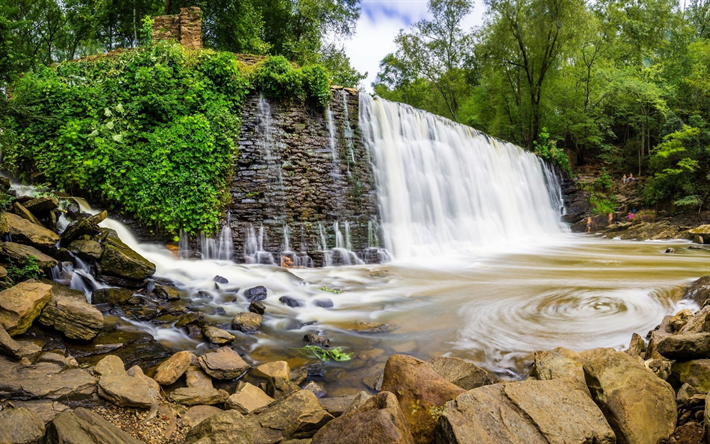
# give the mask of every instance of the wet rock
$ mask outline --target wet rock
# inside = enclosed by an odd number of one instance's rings
[[[97,225],[92,223],[87,219],[80,219],[70,223],[63,232],[61,236],[61,246],[66,247],[76,240],[86,238],[86,237],[91,238],[101,233],[100,229]]]
[[[693,236],[692,241],[697,244],[704,244],[704,240],[702,236],[698,235],[694,235],[696,236]]]
[[[20,407],[18,408],[7,409],[0,411],[0,442],[4,444],[31,444],[38,443],[45,433],[45,426],[44,422],[28,409]]]
[[[21,401],[13,400],[12,403],[17,408],[25,408],[29,410],[33,413],[45,424],[51,421],[60,413],[70,409],[68,406],[57,401],[45,400]]]
[[[435,414],[442,405],[465,391],[447,381],[436,373],[429,364],[413,357],[404,355],[392,355],[386,363],[383,377],[382,390],[394,393],[399,401],[412,434],[416,443],[430,443],[433,437],[433,430],[439,415]]]
[[[104,322],[102,313],[88,302],[83,292],[70,289],[52,281],[42,280],[47,284],[52,286],[51,298],[42,311],[38,320],[42,324],[53,328],[63,333],[67,338],[87,341],[96,337],[103,328]]]
[[[704,243],[710,243],[710,224],[705,224],[707,225],[702,225],[692,229],[688,231],[689,235],[692,237],[699,236],[703,238]]]
[[[204,420],[190,430],[185,438],[185,444],[255,444],[252,435],[253,426],[247,418],[239,412],[235,410],[230,410],[212,416]]]
[[[237,378],[247,371],[250,367],[235,351],[227,347],[223,347],[214,352],[206,353],[198,358],[199,364],[207,374],[216,379],[225,380],[229,380]]]
[[[298,299],[288,296],[280,296],[279,300],[282,304],[286,305],[292,308],[300,307],[304,305],[302,301]]]
[[[359,408],[351,413],[332,420],[316,433],[311,444],[411,444],[415,442],[408,428],[406,420],[395,396],[388,392],[383,392],[371,398]]]
[[[17,201],[13,203],[13,212],[17,215],[41,227],[46,228],[37,218],[36,216],[24,207],[21,203]]]
[[[643,359],[645,357],[646,349],[646,344],[642,337],[636,333],[633,333],[627,353],[633,357],[639,357]]]
[[[22,244],[30,245],[42,251],[48,251],[56,245],[59,241],[59,236],[54,232],[14,214],[8,212],[0,214],[0,237],[4,237],[9,234],[14,242]]]
[[[550,380],[568,378],[578,382],[583,391],[587,391],[582,359],[579,354],[571,350],[561,347],[548,351],[534,351],[534,361],[530,373],[530,377],[540,380]]]
[[[57,260],[41,252],[32,246],[19,244],[14,242],[5,242],[0,244],[0,250],[2,255],[12,260],[20,265],[26,265],[28,262],[28,257],[32,256],[36,258],[39,268],[46,270],[56,266],[58,262]]]
[[[666,255],[667,254],[673,253],[676,251],[673,248],[669,247],[665,250]]]
[[[237,314],[232,322],[233,329],[238,330],[244,333],[251,334],[255,333],[260,327],[263,318],[264,317],[258,314],[249,312],[243,312]]]
[[[319,299],[313,300],[313,304],[318,307],[325,308],[333,308],[334,304],[332,300],[327,298],[322,298],[324,299]]]
[[[346,415],[352,412],[361,406],[373,396],[363,391],[362,391],[355,395],[352,402],[348,407],[342,414]]]
[[[687,360],[710,357],[710,333],[688,333],[676,335],[668,336],[659,341],[657,347],[657,351],[666,358],[676,360]]]
[[[282,440],[310,438],[333,417],[322,408],[314,394],[310,391],[300,390],[285,398],[277,401],[253,413],[253,423],[257,425],[253,434],[255,442],[278,442]]]
[[[267,295],[267,291],[265,287],[261,286],[257,286],[244,291],[244,295],[246,299],[250,302],[260,301],[266,299]]]
[[[222,404],[228,399],[229,395],[225,390],[210,388],[197,388],[184,387],[174,390],[170,395],[170,399],[175,402],[185,405],[209,405]]]
[[[359,333],[367,334],[384,333],[390,332],[396,329],[388,324],[368,322],[359,321],[353,324],[346,326],[345,329]]]
[[[25,400],[35,399],[68,400],[78,400],[90,398],[96,392],[96,381],[90,374],[80,368],[70,368],[53,362],[39,362],[33,365],[25,365],[21,362],[15,363],[0,357],[0,398],[7,398]]]
[[[260,365],[252,370],[251,374],[255,376],[271,379],[275,378],[290,379],[290,369],[288,363],[284,361],[276,361]]]
[[[691,317],[687,319],[687,321],[684,325],[679,332],[680,334],[693,333],[710,332],[710,304],[704,306]]]
[[[294,383],[298,385],[302,383],[308,378],[308,372],[307,367],[303,366],[293,370],[289,372],[289,380]]]
[[[370,376],[363,378],[363,384],[364,384],[371,389],[376,391],[380,391],[382,387],[383,378],[382,374],[377,376]]]
[[[265,384],[261,384],[267,394],[272,397],[279,400],[289,396],[292,394],[301,390],[299,386],[288,380],[281,378],[272,378]]]
[[[52,422],[48,424],[44,444],[143,444],[107,421],[97,414],[84,408],[77,408],[76,410],[64,412],[57,416]]]
[[[257,387],[249,383],[245,383],[238,391],[230,396],[225,403],[225,407],[228,409],[234,409],[244,414],[248,414],[256,410],[269,405],[275,400]]]
[[[322,398],[326,396],[326,394],[325,389],[313,381],[311,381],[303,387],[303,390],[308,390],[312,392],[316,395],[317,398]]]
[[[221,316],[222,315],[226,315],[226,310],[222,307],[215,307],[212,314],[215,315]]]
[[[664,359],[651,359],[643,362],[645,367],[650,370],[657,376],[661,379],[667,380],[671,373],[671,367],[672,361]]]
[[[218,275],[216,275],[213,279],[213,281],[219,284],[228,284],[229,282],[229,280],[228,279]]]
[[[52,287],[35,280],[31,279],[0,292],[0,325],[2,325],[10,336],[14,336],[24,333],[31,325],[34,320],[40,315],[41,311],[50,300],[52,293]]]
[[[322,407],[329,413],[334,417],[339,417],[352,405],[354,400],[358,395],[345,395],[347,396],[331,397],[327,397],[319,398],[319,402]],[[367,395],[368,399],[371,395]]]
[[[470,390],[485,385],[491,384],[495,382],[492,376],[488,372],[473,364],[458,358],[448,357],[437,357],[427,361],[435,372],[449,382],[465,390]]]
[[[692,300],[702,307],[706,300],[710,299],[710,275],[700,278],[689,284],[686,288],[682,299],[688,299]]]
[[[4,354],[11,357],[20,358],[19,354],[18,354],[21,349],[21,345],[10,336],[6,331],[2,325],[0,325],[0,353]]]
[[[688,322],[688,321],[693,315],[692,311],[688,309],[683,309],[670,319],[670,324],[673,330],[677,332],[681,330]]]
[[[181,351],[174,354],[169,358],[161,363],[156,369],[153,378],[159,385],[167,386],[174,383],[186,372],[193,361],[193,359],[196,359],[192,352],[186,351]]]
[[[192,324],[200,327],[204,326],[204,314],[201,312],[191,312],[182,316],[181,318],[175,325],[176,328],[181,328]]]
[[[579,353],[583,359],[586,381],[594,399],[601,409],[617,436],[620,442],[633,443],[655,443],[659,440],[667,437],[673,432],[676,422],[676,413],[675,394],[670,384],[658,378],[627,354],[607,348],[590,350]],[[647,421],[652,417],[655,421]]]
[[[133,290],[121,288],[106,288],[95,290],[92,294],[92,304],[108,304],[114,306],[119,306],[125,304],[135,293]]]
[[[710,393],[710,359],[700,359],[683,362],[676,362],[671,365],[671,382],[678,384],[676,385],[688,384],[693,387],[696,391],[703,393]]]
[[[113,356],[107,356],[98,363],[93,370],[100,375],[98,386],[98,394],[110,402],[121,407],[151,408],[152,406],[157,404],[157,400],[151,393],[151,389],[142,379],[128,375],[120,358]]]
[[[106,238],[105,250],[100,259],[100,266],[103,274],[113,275],[134,281],[142,281],[151,276],[155,273],[155,265],[150,262],[141,256],[116,237],[110,236]]]
[[[97,225],[105,220],[108,216],[108,214],[106,210],[104,210],[91,216],[87,218],[90,222]]]
[[[251,303],[250,304],[247,311],[261,315],[262,315],[266,312],[266,307],[262,302],[256,301]]]
[[[93,240],[77,239],[70,243],[67,247],[68,250],[83,259],[99,259],[103,253],[103,249],[102,245],[98,242]]]
[[[236,338],[235,336],[225,330],[212,326],[205,326],[202,331],[205,337],[207,337],[210,342],[214,344],[221,345],[232,343]]]
[[[304,341],[311,345],[316,345],[324,347],[330,347],[330,340],[323,336],[313,333],[309,333],[303,336]]]
[[[224,410],[213,406],[207,405],[197,405],[192,407],[184,414],[182,416],[183,423],[185,423],[190,429],[196,426],[206,419],[207,419],[217,414],[224,412]]]
[[[39,214],[45,212],[58,208],[58,203],[57,199],[51,196],[45,196],[32,199],[28,201],[24,202],[24,206],[30,211],[35,214]]]
[[[155,287],[155,292],[158,297],[169,301],[173,301],[180,300],[180,295],[178,290],[172,287],[156,284]]]

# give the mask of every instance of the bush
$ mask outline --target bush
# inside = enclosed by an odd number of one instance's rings
[[[292,95],[301,99],[305,99],[305,91],[303,85],[303,75],[302,71],[296,68],[283,56],[274,56],[261,63],[256,70],[254,81],[254,86],[266,96],[272,98],[278,98]]]
[[[533,141],[533,150],[538,156],[554,165],[562,171],[571,174],[572,172],[571,166],[568,155],[563,150],[556,147],[555,141],[551,140],[546,128],[543,128],[539,136],[539,141]]]
[[[34,256],[28,256],[25,264],[20,266],[15,263],[12,259],[8,259],[9,263],[7,267],[8,276],[15,282],[22,282],[31,279],[38,279],[44,275],[38,264],[38,259]]]

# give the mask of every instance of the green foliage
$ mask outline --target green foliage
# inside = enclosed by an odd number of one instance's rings
[[[567,173],[571,174],[571,168],[568,156],[563,150],[556,147],[556,142],[550,139],[550,134],[548,133],[546,128],[542,128],[542,131],[539,136],[539,143],[537,140],[533,142],[533,149],[536,154],[561,170]]]
[[[332,98],[332,94],[330,88],[330,84],[329,75],[326,69],[320,65],[313,65],[302,68],[304,79],[304,87],[307,97],[312,99],[322,108],[326,107]]]
[[[593,207],[592,212],[594,214],[604,214],[615,213],[616,202],[613,196],[606,197],[602,194],[596,193],[592,193],[589,199],[590,205],[591,203]]]
[[[352,353],[343,352],[341,347],[329,348],[325,348],[315,345],[308,345],[298,350],[305,356],[310,357],[314,357],[324,362],[331,360],[339,362],[352,360]]]
[[[342,292],[342,291],[335,289],[330,289],[325,285],[320,288],[321,291],[328,292],[335,294],[341,294]]]
[[[43,271],[39,268],[38,259],[34,256],[27,256],[25,265],[17,265],[12,259],[8,259],[9,263],[7,267],[8,276],[15,282],[22,282],[31,279],[38,279],[44,275]]]
[[[613,185],[613,180],[611,176],[607,172],[606,168],[602,168],[601,175],[595,179],[594,185],[597,190],[601,192],[607,192],[611,190]]]
[[[294,96],[301,100],[313,100],[319,107],[326,107],[331,98],[330,83],[328,72],[320,65],[307,66],[301,69],[294,66],[283,56],[273,56],[256,66],[253,76],[253,83],[255,88],[263,92],[265,96],[272,98],[281,98]]]
[[[146,15],[142,20],[142,24],[140,32],[140,40],[142,45],[150,44],[152,41],[152,33],[154,21],[151,17]]]

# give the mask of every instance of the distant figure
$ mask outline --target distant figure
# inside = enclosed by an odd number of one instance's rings
[[[612,225],[613,217],[613,213],[610,212],[608,215],[608,225]]]
[[[634,214],[632,211],[628,216],[630,221],[632,221],[634,216]]]
[[[632,174],[630,173],[629,172],[628,182],[634,181],[635,180]]]
[[[587,218],[586,233],[591,233],[592,218],[590,217]]]
[[[627,182],[627,177],[625,173],[622,178],[622,181],[625,185]]]

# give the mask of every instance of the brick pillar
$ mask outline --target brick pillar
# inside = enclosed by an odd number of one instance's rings
[[[190,7],[188,8],[181,8],[179,16],[179,41],[184,46],[191,49],[198,49],[202,48],[201,29],[201,11],[199,7]]]

